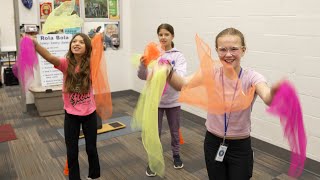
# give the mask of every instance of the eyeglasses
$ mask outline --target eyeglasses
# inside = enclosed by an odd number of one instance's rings
[[[228,47],[230,48],[223,47],[219,47],[218,46],[217,51],[220,56],[225,56],[229,51],[231,55],[235,55],[239,53],[241,51],[239,50],[245,47],[243,46],[239,46],[241,47]]]

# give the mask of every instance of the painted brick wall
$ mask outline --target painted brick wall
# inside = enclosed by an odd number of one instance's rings
[[[160,23],[171,23],[175,29],[175,46],[185,54],[188,61],[188,73],[194,72],[198,66],[194,37],[197,32],[213,49],[215,35],[226,27],[235,27],[243,32],[247,41],[248,50],[242,62],[244,67],[251,67],[265,76],[271,84],[284,77],[288,78],[295,84],[303,106],[305,125],[308,137],[307,157],[320,162],[320,113],[318,109],[320,105],[320,52],[319,48],[320,36],[320,13],[318,7],[320,7],[320,1],[314,0],[303,1],[295,0],[243,0],[239,1],[231,0],[204,0],[200,1],[188,0],[164,0],[160,1],[148,0],[134,0],[131,4],[130,10],[131,22],[131,42],[132,52],[143,52],[144,46],[151,41],[157,41],[156,29]],[[288,149],[288,145],[283,137],[282,129],[278,119],[271,116],[265,112],[266,106],[257,98],[252,115],[252,136]],[[133,74],[133,90],[140,91],[144,83]],[[184,109],[206,118],[206,113],[198,109],[188,106],[184,106]],[[212,56],[217,57],[214,51]]]

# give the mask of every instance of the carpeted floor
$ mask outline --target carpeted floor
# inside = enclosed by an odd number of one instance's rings
[[[109,131],[109,132],[98,134],[97,141],[107,140],[108,139],[120,136],[129,134],[134,132],[131,128],[130,122],[131,124],[131,117],[129,116],[123,116],[121,117],[113,118],[108,120],[108,121],[102,123],[108,123],[115,122],[117,121],[122,123],[126,125],[126,127],[124,128],[113,131]],[[64,138],[64,132],[63,128],[59,129],[58,130],[59,134]],[[81,139],[79,139],[79,145],[84,145],[85,143],[85,139],[83,138]]]

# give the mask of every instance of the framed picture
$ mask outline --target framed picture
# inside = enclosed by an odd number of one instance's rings
[[[119,48],[120,44],[120,33],[119,22],[108,22],[104,24],[104,43],[107,49],[110,48],[114,50],[117,50]]]
[[[42,2],[44,3],[40,3],[40,20],[45,20],[49,15],[52,11],[52,3],[50,2]]]
[[[104,19],[109,18],[108,9],[108,0],[84,0],[84,5],[85,19],[93,19],[95,20],[101,18],[99,19]]]
[[[113,19],[118,20],[119,18],[119,4],[118,2],[120,1],[116,0],[109,0],[109,19]]]
[[[65,34],[69,34],[74,35],[81,32],[81,28],[80,27],[77,27],[73,28],[67,28],[63,29],[63,33]]]
[[[104,23],[102,22],[84,22],[83,29],[83,33],[87,34],[90,38],[94,38],[92,37],[96,34],[94,33],[104,32]]]

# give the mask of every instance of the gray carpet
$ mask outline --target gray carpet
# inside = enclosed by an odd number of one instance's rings
[[[111,131],[104,133],[98,134],[97,139],[97,141],[105,140],[108,139],[123,135],[130,134],[134,132],[136,132],[131,129],[131,116],[124,116],[120,117],[114,118],[108,120],[108,121],[102,123],[109,123],[113,122],[118,121],[126,125],[126,127],[118,130],[112,131]],[[63,128],[59,129],[58,130],[59,134],[64,138],[64,132]],[[83,138],[81,139],[79,139],[79,145],[84,145],[85,143],[85,139]]]

